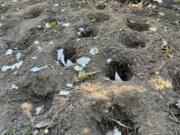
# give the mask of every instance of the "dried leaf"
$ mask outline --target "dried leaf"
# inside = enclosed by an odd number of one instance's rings
[[[137,8],[142,9],[144,7],[143,2],[142,0],[141,2],[140,2],[136,4],[130,4],[129,7]]]
[[[93,76],[93,75],[97,73],[98,72],[92,72],[80,71],[77,77],[75,77],[75,82],[81,82],[86,80]]]
[[[31,118],[32,116],[33,105],[31,103],[25,102],[21,104],[21,109],[24,115],[25,115]]]

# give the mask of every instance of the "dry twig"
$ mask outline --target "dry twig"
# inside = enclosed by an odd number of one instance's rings
[[[120,126],[128,129],[132,129],[132,128],[127,126],[119,121],[112,118],[109,119],[114,122],[115,122]]]

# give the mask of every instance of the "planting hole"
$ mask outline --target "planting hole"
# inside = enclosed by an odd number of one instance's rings
[[[72,62],[76,62],[76,49],[74,47],[66,46],[62,48],[58,48],[56,51],[56,55],[57,53],[56,57],[59,62],[60,60],[60,64],[61,63],[66,67],[67,67],[71,66]]]
[[[127,62],[122,62],[124,63],[120,62],[122,63],[116,61],[112,61],[112,62],[108,64],[106,74],[106,76],[112,80],[116,80],[117,74],[121,80],[124,81],[128,81],[132,78],[133,74],[129,63]]]
[[[92,37],[96,37],[97,33],[97,30],[94,28],[90,26],[86,26],[88,25],[80,27],[77,29],[77,33],[76,33],[79,38],[83,38]]]
[[[146,46],[145,42],[142,40],[140,36],[133,34],[125,34],[121,36],[120,39],[120,40],[126,47],[131,48],[142,48]]]
[[[180,112],[179,111],[180,107],[179,103],[180,105],[180,100],[178,100],[173,103],[169,104],[169,108],[171,112],[169,112],[169,115],[171,118],[172,114],[172,112],[177,121],[180,121]]]
[[[125,111],[126,110],[121,109],[121,107],[119,105],[116,104],[108,106],[108,108],[103,108],[105,109],[103,113],[102,111],[100,114],[100,119],[101,120],[97,121],[98,128],[99,128],[102,135],[112,135],[115,128],[119,130],[119,133],[120,131],[122,135],[130,135],[128,134],[134,135],[138,135],[138,127],[135,126],[137,125],[136,123],[132,121],[131,117],[129,117]],[[107,107],[106,104],[105,106]],[[120,123],[122,124],[119,124]]]
[[[180,94],[180,71],[173,70],[175,71],[172,71],[169,73],[172,78],[172,82],[174,89],[173,90],[178,94]]]

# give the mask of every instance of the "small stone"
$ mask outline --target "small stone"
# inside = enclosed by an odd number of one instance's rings
[[[70,94],[70,91],[60,91],[59,95],[62,96],[66,96]]]
[[[73,83],[67,83],[66,86],[70,88],[73,88]]]
[[[39,45],[40,43],[37,39],[35,42],[34,40],[34,45]]]
[[[14,84],[12,84],[11,89],[12,90],[17,90],[18,88],[19,87]]]

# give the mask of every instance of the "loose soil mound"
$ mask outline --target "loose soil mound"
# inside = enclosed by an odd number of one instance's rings
[[[180,106],[178,109],[178,99],[180,103],[180,9],[179,5],[171,3],[145,7],[141,9],[129,6],[129,2],[125,0],[107,0],[103,1],[93,0],[84,1],[80,0],[19,0],[15,1],[7,0],[1,0],[0,5],[0,115],[0,135],[41,135],[45,134],[52,135],[115,135],[111,133],[116,127],[124,135],[180,135]],[[71,61],[75,63],[78,58],[83,57],[87,57],[91,60],[84,69],[86,72],[84,76],[73,69],[58,61],[57,50],[64,49],[65,62]],[[96,55],[92,55],[88,52],[93,48],[99,49]],[[60,90],[71,94],[65,96],[59,95]],[[66,87],[67,84],[74,82],[73,88]],[[116,81],[115,73],[119,75],[120,81]],[[10,66],[10,69],[6,71],[5,66]],[[22,65],[16,66],[22,61]],[[93,75],[87,73],[93,71]],[[73,78],[77,79],[73,82]]]

